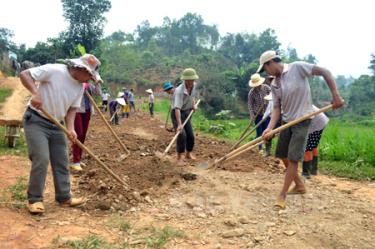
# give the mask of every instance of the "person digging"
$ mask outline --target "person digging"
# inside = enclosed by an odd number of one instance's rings
[[[195,80],[200,79],[196,72],[193,68],[188,68],[183,71],[181,77],[180,77],[184,82],[177,87],[174,93],[174,97],[172,116],[171,115],[174,128],[177,132],[181,131],[177,138],[176,144],[177,158],[177,165],[183,165],[183,156],[185,153],[185,159],[190,160],[196,160],[192,153],[195,143],[195,139],[193,129],[190,118],[185,125],[186,126],[182,126],[192,110],[195,111],[198,109],[195,103],[196,91],[196,84]]]
[[[85,198],[72,198],[71,191],[68,151],[66,138],[63,131],[39,111],[42,107],[56,119],[66,123],[69,134],[68,138],[73,141],[78,137],[74,129],[74,120],[76,113],[76,109],[80,107],[84,89],[82,83],[91,80],[98,82],[101,80],[98,70],[101,62],[93,55],[87,54],[79,58],[74,59],[66,60],[66,64],[48,64],[23,71],[20,75],[21,83],[31,92],[32,96],[23,118],[23,123],[28,150],[28,154],[32,164],[29,179],[27,194],[29,212],[33,214],[39,214],[44,212],[43,198],[48,165],[51,164],[55,190],[55,199],[61,206],[68,207],[78,206],[85,203]],[[40,82],[37,87],[36,81]]]
[[[260,65],[257,72],[265,71],[270,75],[275,77],[271,84],[274,108],[272,112],[271,120],[267,128],[263,133],[263,137],[266,141],[271,138],[270,131],[274,129],[281,116],[283,124],[296,120],[314,111],[312,103],[310,88],[308,78],[315,75],[323,76],[331,92],[333,98],[332,103],[334,109],[339,108],[345,104],[336,87],[336,84],[332,75],[329,70],[304,62],[295,62],[288,64],[283,63],[280,56],[274,51],[266,51],[260,57]],[[275,207],[284,209],[286,205],[286,194],[303,194],[306,192],[305,185],[298,175],[298,162],[303,160],[307,140],[308,136],[308,132],[311,120],[308,119],[286,129],[280,133],[276,149],[276,157],[281,158],[286,167],[286,172],[284,180],[284,184],[279,194]],[[295,187],[288,191],[290,186],[294,180]]]
[[[169,111],[167,115],[168,115],[166,120],[165,127],[168,131],[174,131],[174,129],[167,128],[168,118],[170,114],[172,120],[172,115],[174,103],[174,97],[175,90],[174,86],[170,83],[169,82],[165,82],[163,85],[163,91],[170,95],[170,99],[171,103]]]

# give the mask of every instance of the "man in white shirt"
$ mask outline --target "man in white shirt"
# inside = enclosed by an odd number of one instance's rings
[[[66,60],[66,65],[62,64],[49,64],[33,68],[23,71],[20,75],[21,83],[31,92],[32,97],[28,107],[24,115],[23,122],[28,149],[29,157],[32,162],[27,193],[28,197],[28,208],[31,213],[42,213],[45,211],[43,203],[43,194],[49,161],[51,164],[55,188],[55,199],[60,205],[69,207],[81,205],[85,202],[85,198],[72,198],[71,194],[70,177],[68,166],[69,161],[68,157],[67,142],[64,133],[60,129],[41,113],[39,109],[42,108],[48,112],[56,119],[65,123],[69,132],[68,138],[73,141],[78,137],[74,129],[74,120],[76,113],[76,108],[80,107],[83,90],[83,84],[81,83],[92,79],[96,82],[102,81],[98,72],[100,61],[94,56],[89,53],[79,58],[75,59]],[[39,84],[35,84],[38,80]]]

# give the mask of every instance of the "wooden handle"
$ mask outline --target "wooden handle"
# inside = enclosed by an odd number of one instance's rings
[[[328,111],[332,108],[332,104],[329,105],[324,107],[320,109],[306,115],[300,118],[285,124],[271,131],[270,130],[270,135],[274,135],[292,126],[308,119],[320,113]],[[229,157],[237,153],[238,152],[243,150],[249,147],[262,141],[264,139],[261,137],[259,137],[242,146],[232,151],[226,155],[216,161],[215,161],[214,165],[220,163],[225,160]]]
[[[169,144],[163,153],[163,156],[168,152],[182,130],[181,130],[177,132],[170,143]],[[194,111],[195,110],[192,110],[185,121],[184,122],[182,126],[183,127],[184,127],[191,117],[193,115]],[[201,100],[199,99],[196,104],[198,106]]]
[[[119,143],[123,149],[127,154],[130,154],[130,152],[123,143],[115,132],[110,125],[103,114],[100,110],[95,101],[90,94],[86,91],[85,90],[85,94],[88,98],[103,121],[112,134]]]
[[[105,170],[113,177],[122,185],[127,189],[128,189],[128,185],[117,175],[107,166],[88,148],[77,139],[76,138],[73,142],[76,144],[83,150],[91,156],[94,160],[98,162],[101,167]],[[57,126],[61,129],[62,129],[64,133],[68,136],[70,134],[66,127],[64,126],[59,122],[51,115],[46,111],[42,108],[41,107],[41,112],[50,120]]]

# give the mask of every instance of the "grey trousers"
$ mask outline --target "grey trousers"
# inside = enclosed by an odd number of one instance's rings
[[[28,150],[29,157],[32,162],[27,193],[29,203],[33,203],[43,201],[43,196],[49,161],[51,164],[55,190],[55,201],[62,202],[69,200],[71,198],[70,189],[70,176],[68,166],[68,160],[67,141],[64,133],[55,125],[49,121],[29,110],[24,113],[23,122]]]

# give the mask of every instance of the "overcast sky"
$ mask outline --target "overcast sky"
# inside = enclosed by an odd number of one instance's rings
[[[345,0],[339,1],[317,0],[312,1],[294,0],[270,0],[266,1],[236,0],[147,0],[137,0],[133,1],[119,0],[112,0],[112,7],[109,13],[106,13],[107,21],[104,34],[108,35],[115,31],[120,30],[131,32],[144,20],[149,20],[152,25],[162,25],[163,17],[168,16],[172,19],[179,19],[188,12],[200,14],[203,18],[206,24],[216,24],[221,34],[241,32],[258,33],[268,28],[274,29],[284,50],[289,45],[297,49],[298,55],[302,57],[310,53],[317,57],[319,65],[326,67],[336,75],[342,74],[355,77],[369,73],[368,67],[370,62],[371,54],[375,52],[375,37],[373,15],[375,7],[375,2],[367,0]],[[34,46],[37,41],[45,41],[49,37],[56,37],[58,33],[66,29],[67,25],[62,15],[62,5],[60,0],[0,0],[1,5],[0,26],[13,30],[15,35],[13,39],[17,44],[24,43],[29,47]]]

